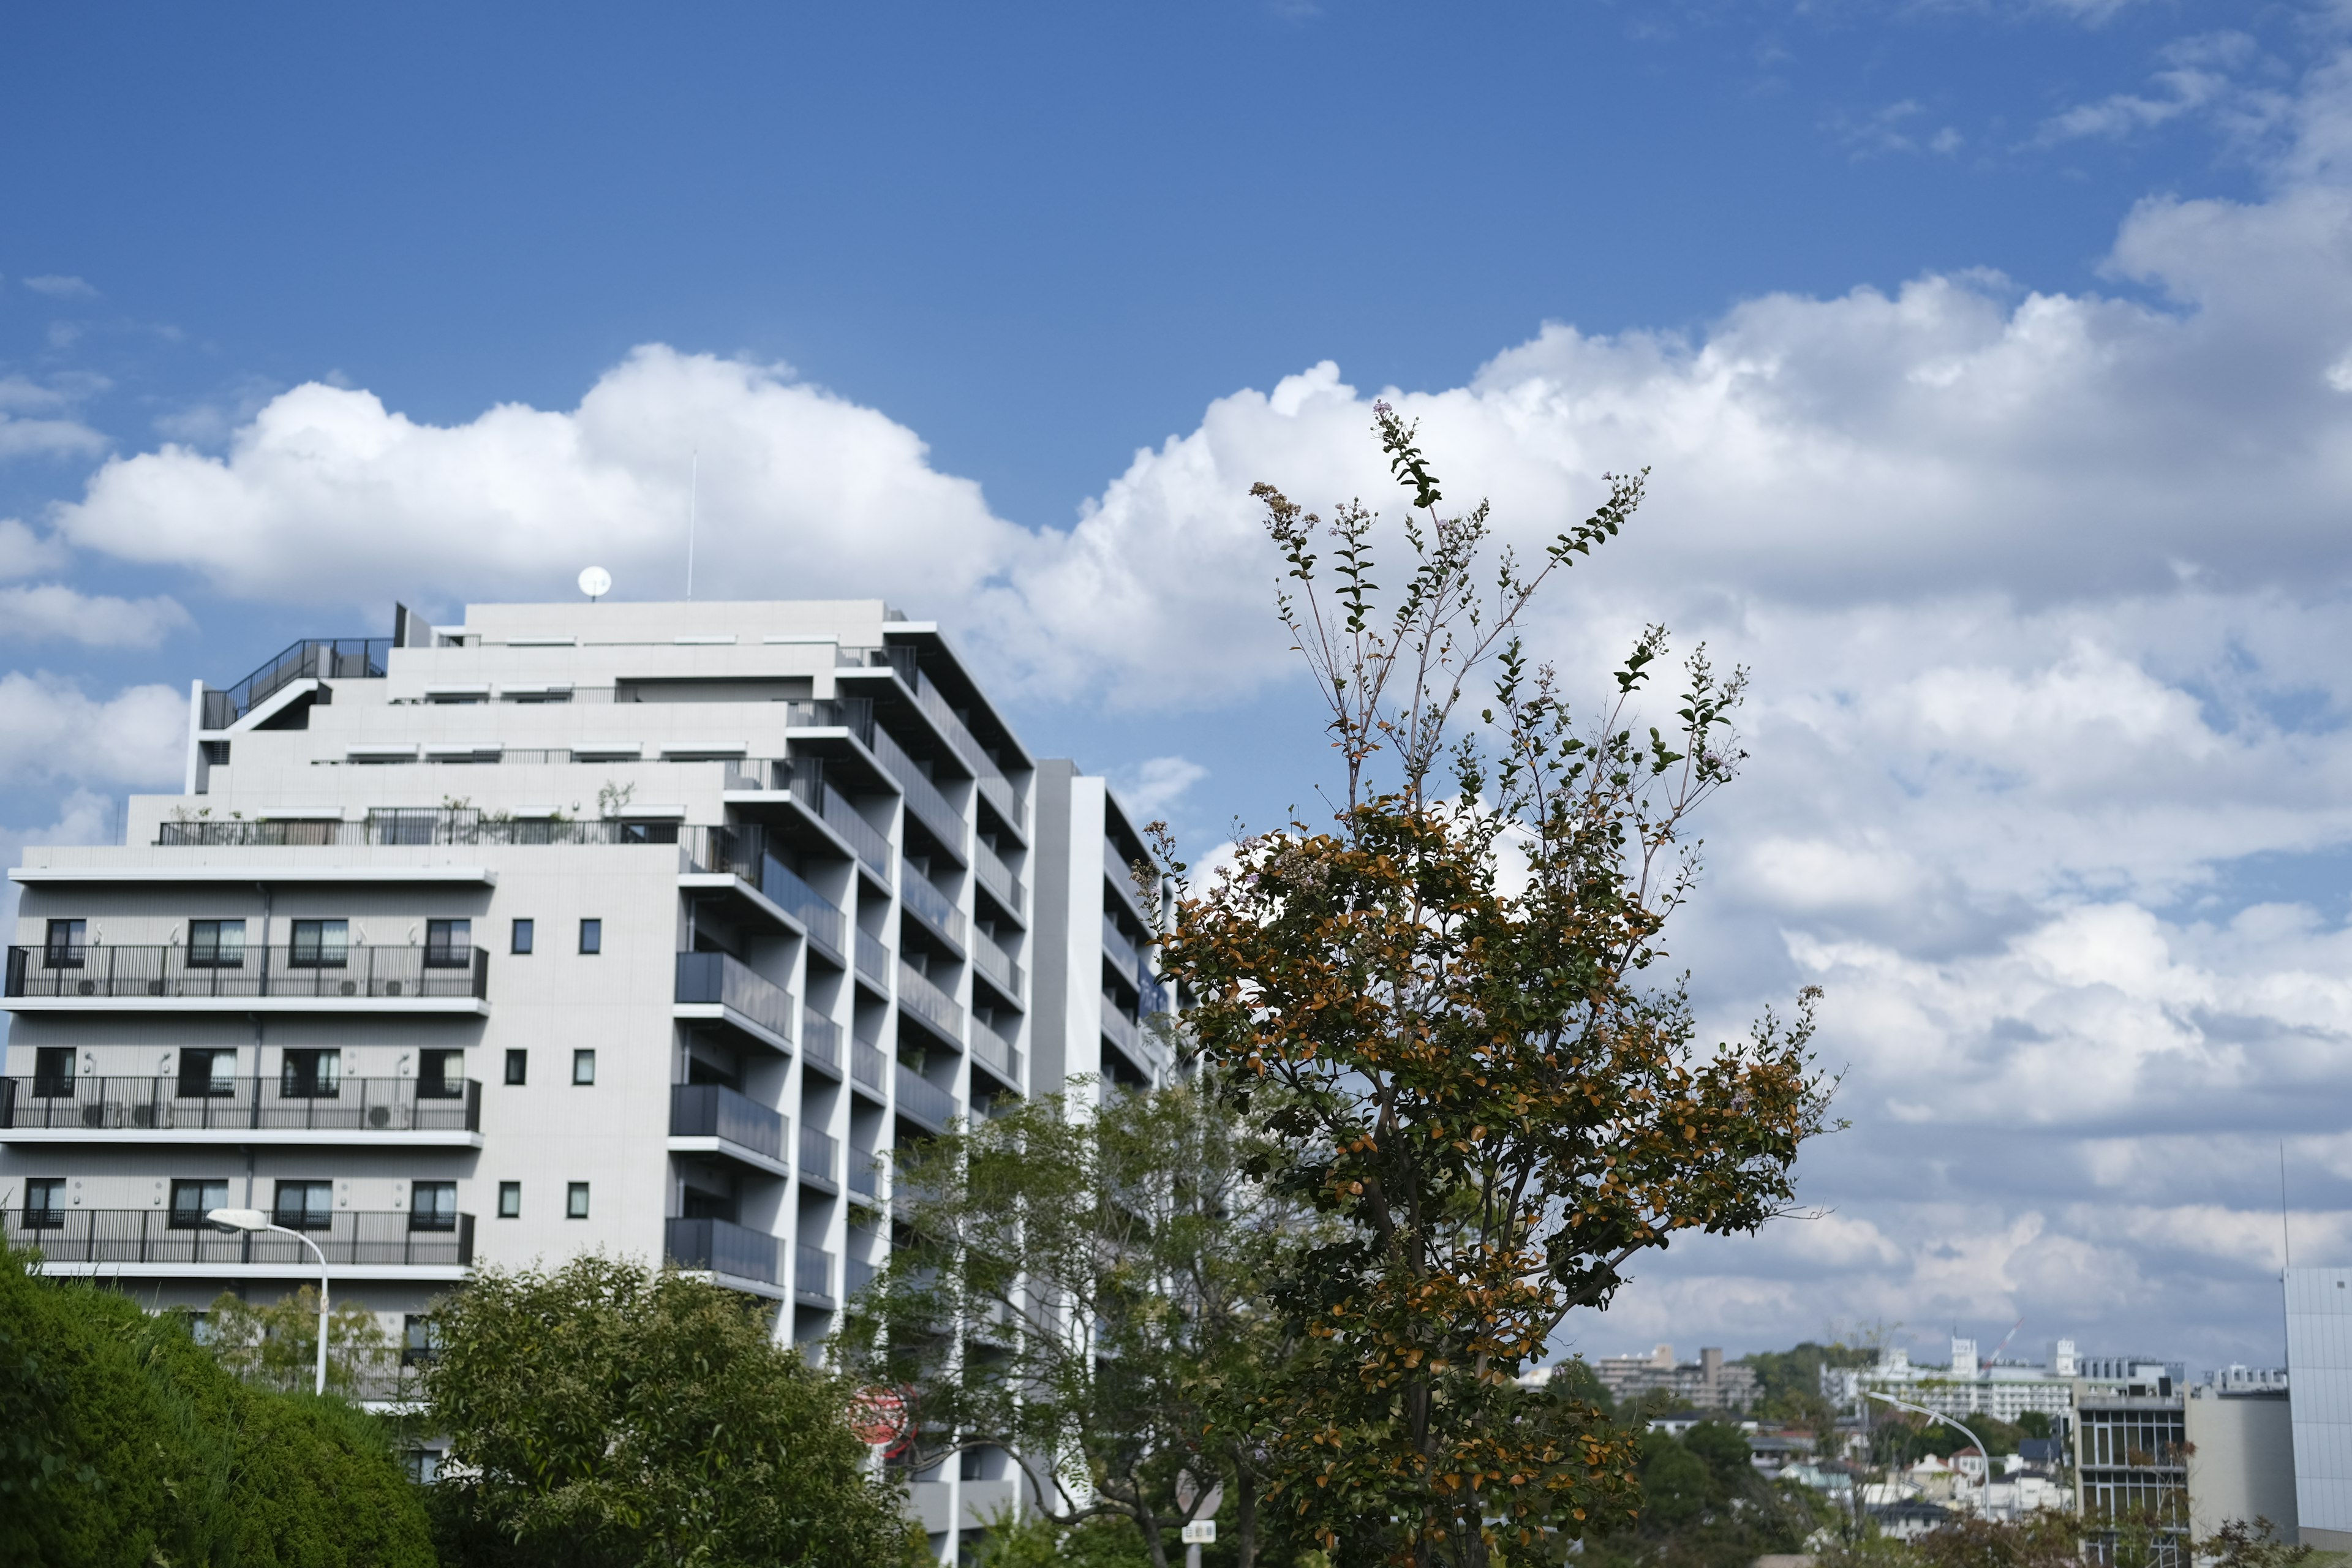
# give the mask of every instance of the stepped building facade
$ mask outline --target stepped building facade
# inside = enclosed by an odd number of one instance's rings
[[[415,1355],[430,1354],[429,1301],[478,1266],[551,1263],[593,1249],[686,1268],[772,1303],[780,1337],[814,1342],[888,1255],[891,1150],[1015,1097],[1057,1091],[1071,1076],[1149,1083],[1170,1068],[1150,1018],[1168,1004],[1150,961],[1150,849],[1102,780],[1028,752],[935,626],[855,602],[471,605],[462,626],[437,629],[401,610],[391,638],[304,641],[226,689],[194,683],[183,793],[131,798],[121,846],[26,849],[4,1003],[12,1016],[0,1101],[0,1185],[9,1241],[40,1247],[51,1269],[113,1279],[159,1304],[201,1309],[224,1290],[270,1300],[318,1277],[307,1247],[275,1233],[226,1233],[204,1222],[212,1207],[257,1207],[325,1253],[338,1300],[363,1301]],[[970,1462],[916,1487],[917,1505],[942,1547],[1010,1497],[1011,1480]]]

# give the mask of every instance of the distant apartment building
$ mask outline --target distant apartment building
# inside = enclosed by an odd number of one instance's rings
[[[1758,1386],[1753,1370],[1741,1363],[1726,1362],[1720,1348],[1702,1349],[1698,1362],[1676,1363],[1671,1344],[1658,1344],[1648,1355],[1630,1354],[1601,1358],[1595,1366],[1596,1374],[1621,1405],[1657,1392],[1666,1394],[1679,1407],[1696,1410],[1743,1411],[1754,1403]]]
[[[2289,1369],[2293,1379],[2291,1422],[2294,1475],[2301,1542],[2326,1552],[2352,1551],[2352,1268],[2301,1268],[2285,1271],[2284,1294]]]
[[[2147,1358],[2117,1357],[2086,1360],[2074,1388],[2072,1456],[2077,1479],[2076,1507],[2087,1528],[2085,1552],[2093,1561],[2114,1563],[2124,1532],[2147,1530],[2157,1568],[2186,1568],[2191,1511],[2185,1387],[2180,1379],[2181,1364]]]
[[[1875,1366],[1822,1370],[1822,1394],[1842,1408],[1853,1408],[1872,1391],[1962,1419],[1979,1414],[2011,1425],[2028,1412],[2038,1412],[2063,1423],[2070,1408],[2079,1364],[2074,1342],[2062,1339],[2053,1343],[2046,1363],[1980,1362],[1974,1339],[1955,1336],[1950,1342],[1950,1362],[1945,1366],[1912,1363],[1906,1350],[1896,1346],[1882,1350]]]
[[[226,689],[194,684],[184,792],[131,799],[122,846],[28,848],[4,1002],[13,1019],[0,1097],[0,1184],[9,1242],[39,1247],[52,1269],[118,1279],[154,1302],[200,1309],[224,1290],[270,1300],[317,1278],[307,1249],[289,1237],[210,1228],[209,1208],[258,1207],[325,1251],[339,1300],[364,1302],[417,1354],[430,1353],[426,1303],[478,1266],[552,1263],[597,1248],[694,1270],[772,1305],[780,1338],[814,1342],[889,1254],[893,1149],[1076,1076],[1148,1084],[1171,1066],[1151,1019],[1169,1006],[1148,954],[1154,894],[1129,873],[1150,851],[1102,780],[1029,753],[939,630],[872,602],[474,605],[462,626],[436,629],[401,611],[393,638],[304,641]],[[914,1486],[917,1510],[946,1552],[1015,1484],[982,1458]]]

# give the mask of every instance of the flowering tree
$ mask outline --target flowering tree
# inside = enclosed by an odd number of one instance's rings
[[[1265,484],[1255,488],[1292,582],[1278,607],[1327,703],[1345,788],[1329,829],[1300,824],[1242,842],[1232,864],[1203,887],[1183,882],[1162,941],[1162,968],[1192,998],[1183,1021],[1219,1090],[1260,1115],[1276,1142],[1254,1173],[1318,1215],[1266,1283],[1298,1349],[1255,1377],[1246,1422],[1268,1473],[1268,1502],[1343,1558],[1481,1568],[1496,1544],[1539,1553],[1637,1507],[1637,1449],[1579,1402],[1523,1392],[1515,1381],[1573,1308],[1606,1306],[1631,1258],[1683,1233],[1752,1231],[1790,1205],[1799,1144],[1823,1126],[1829,1089],[1809,1053],[1811,991],[1788,1024],[1767,1015],[1744,1041],[1699,1051],[1683,985],[1650,983],[1666,920],[1692,889],[1698,868],[1687,822],[1742,760],[1730,724],[1745,683],[1691,656],[1671,729],[1637,724],[1633,710],[1667,644],[1655,626],[1637,639],[1592,722],[1576,724],[1552,668],[1529,666],[1517,626],[1543,584],[1618,532],[1641,501],[1643,478],[1613,479],[1608,501],[1528,564],[1508,552],[1482,568],[1488,508],[1449,518],[1413,427],[1376,405],[1380,443],[1411,502],[1403,530],[1412,562],[1402,592],[1385,608],[1373,578],[1374,514],[1351,502],[1325,522]],[[1483,663],[1494,669],[1486,747],[1453,733],[1465,684]]]

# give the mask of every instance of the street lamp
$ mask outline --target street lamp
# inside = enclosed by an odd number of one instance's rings
[[[1985,1481],[1988,1508],[1990,1503],[1990,1456],[1989,1447],[1971,1430],[1953,1417],[1922,1405],[1905,1401],[1876,1391],[1862,1390],[1864,1395],[1924,1415],[1954,1427],[1969,1438],[1984,1458],[1986,1469]]]
[[[327,1266],[322,1251],[303,1233],[272,1223],[264,1210],[225,1207],[209,1210],[205,1218],[211,1223],[229,1228],[249,1232],[272,1231],[289,1236],[310,1247],[318,1259],[321,1271],[319,1332],[317,1351],[315,1393],[323,1396],[325,1387],[329,1321],[329,1293]]]

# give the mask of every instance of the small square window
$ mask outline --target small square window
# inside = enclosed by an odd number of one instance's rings
[[[511,923],[510,952],[526,956],[533,952],[534,935],[534,921],[530,919],[516,919]]]
[[[572,1054],[572,1081],[574,1085],[593,1085],[595,1081],[595,1052],[592,1049],[577,1049]]]
[[[520,1212],[520,1182],[506,1181],[499,1183],[497,1215],[501,1218],[518,1218]]]
[[[509,1048],[505,1052],[504,1064],[504,1081],[507,1085],[519,1086],[527,1083],[527,1050],[520,1048]]]
[[[602,919],[583,919],[580,924],[580,952],[584,954],[596,954],[602,952]]]
[[[43,963],[47,968],[80,968],[84,966],[87,922],[83,920],[52,919],[47,921]]]
[[[568,1183],[567,1190],[566,1209],[567,1217],[572,1219],[584,1219],[590,1216],[590,1184],[583,1182]]]
[[[228,1206],[228,1182],[225,1179],[178,1179],[173,1181],[170,1191],[171,1208],[168,1223],[172,1229],[192,1229],[203,1226],[211,1209]]]
[[[40,1047],[36,1048],[33,1096],[43,1099],[71,1098],[75,1094],[76,1052],[70,1047]]]
[[[413,1188],[408,1228],[413,1231],[450,1231],[457,1227],[456,1183],[447,1181],[418,1181]]]
[[[193,920],[189,922],[188,967],[233,969],[243,967],[247,922],[241,919]]]

